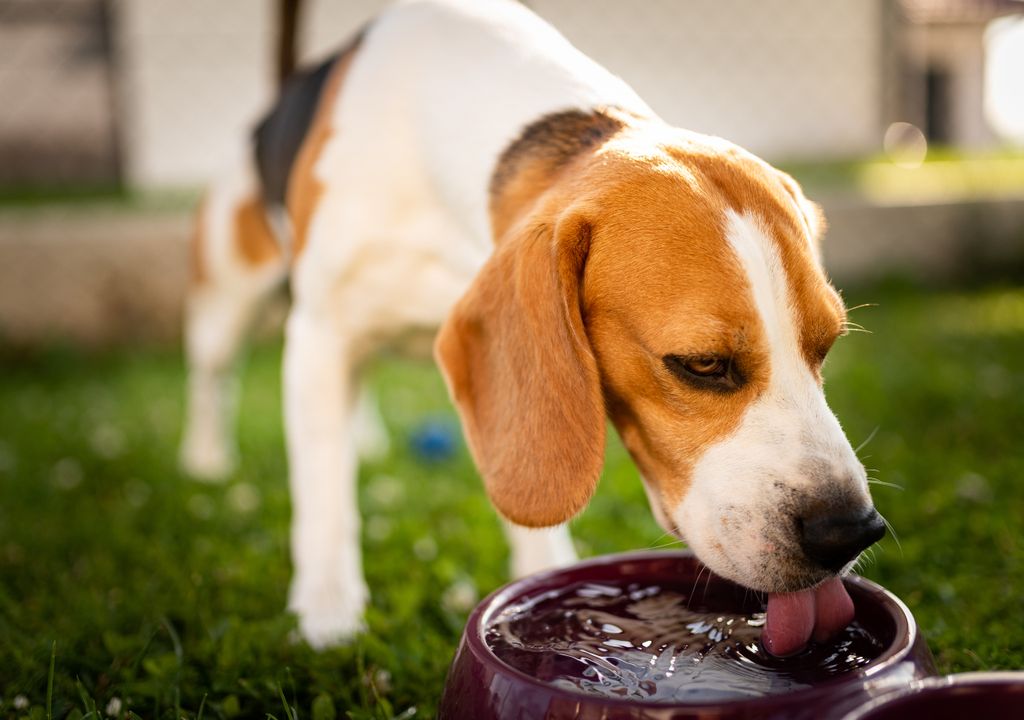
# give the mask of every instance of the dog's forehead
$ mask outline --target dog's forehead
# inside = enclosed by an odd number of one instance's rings
[[[751,325],[768,323],[754,287],[767,277],[789,320],[798,324],[796,339],[810,357],[835,336],[842,318],[842,306],[819,264],[811,237],[797,203],[767,165],[746,157],[681,151],[627,164],[622,180],[601,200],[584,288],[586,306],[591,311],[635,315],[625,320],[654,342],[683,330],[697,342],[731,342],[752,335]]]

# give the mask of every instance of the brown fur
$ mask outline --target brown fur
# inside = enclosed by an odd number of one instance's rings
[[[704,145],[654,122],[631,119],[597,143],[581,143],[576,156],[543,146],[519,153],[509,176],[496,178],[492,207],[497,249],[441,330],[436,351],[464,420],[468,441],[495,506],[509,519],[528,526],[550,525],[569,519],[587,504],[603,465],[604,408],[663,507],[674,507],[686,492],[694,463],[706,448],[735,430],[746,408],[766,387],[770,370],[767,340],[744,272],[723,234],[726,210],[751,211],[763,220],[776,243],[791,289],[804,355],[816,373],[822,352],[841,329],[841,304],[808,249],[808,225],[789,179],[749,156]],[[732,355],[748,382],[736,391],[724,394],[698,390],[677,379],[663,364],[664,355],[711,354]]]
[[[555,525],[582,510],[592,494],[603,462],[604,412],[597,367],[588,344],[580,312],[580,280],[589,242],[589,227],[583,219],[564,218],[560,221],[525,226],[503,241],[441,330],[436,346],[463,417],[465,433],[491,499],[502,514],[522,526]]]
[[[560,172],[575,158],[585,151],[594,149],[625,126],[621,111],[612,109],[587,112],[573,110],[549,115],[532,124],[502,153],[490,182],[490,211],[494,238],[503,238],[509,227],[516,219],[524,217],[528,206],[555,182]]]
[[[842,329],[846,311],[837,293],[829,286],[821,268],[813,257],[808,239],[818,244],[825,225],[821,210],[805,198],[796,182],[790,177],[749,156],[733,155],[690,158],[737,212],[752,212],[763,222],[775,243],[786,274],[802,352],[809,367],[820,376],[819,370],[825,355]],[[809,239],[803,227],[808,228],[813,235]]]
[[[241,203],[236,209],[234,218],[235,226],[234,236],[237,249],[243,261],[249,266],[257,266],[280,257],[281,251],[270,227],[261,201],[254,196]]]
[[[300,149],[289,177],[286,199],[286,207],[290,220],[293,234],[292,251],[292,260],[296,260],[307,243],[309,227],[323,191],[322,185],[313,172],[314,165],[321,155],[326,144],[333,134],[331,119],[338,95],[341,91],[348,70],[361,42],[361,34],[339,56],[326,83],[309,131]]]

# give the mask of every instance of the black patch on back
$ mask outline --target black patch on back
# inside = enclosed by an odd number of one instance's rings
[[[263,200],[267,207],[284,206],[288,180],[293,164],[313,121],[330,72],[338,61],[358,47],[364,33],[360,32],[345,48],[330,56],[317,66],[299,70],[287,80],[275,104],[259,123],[254,132],[254,147],[256,163],[259,175]]]
[[[556,172],[585,150],[597,147],[625,126],[625,122],[604,110],[583,111],[575,109],[545,115],[525,128],[518,138],[507,147],[500,157],[491,178],[489,189],[492,199],[499,195],[506,184],[517,174],[524,160],[541,160],[551,172]]]

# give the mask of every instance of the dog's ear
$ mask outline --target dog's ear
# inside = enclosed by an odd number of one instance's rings
[[[534,224],[511,231],[496,249],[440,330],[434,350],[462,419],[466,439],[493,504],[503,516],[520,525],[538,527],[563,523],[583,509],[594,491],[603,465],[605,432],[604,407],[597,366],[581,316],[581,279],[590,244],[590,225],[580,216],[567,216],[553,224]]]
[[[808,199],[804,194],[799,184],[793,177],[786,173],[776,170],[782,183],[797,205],[808,227],[811,239],[820,257],[820,250],[822,239],[827,229],[827,222],[822,208],[816,203]]]

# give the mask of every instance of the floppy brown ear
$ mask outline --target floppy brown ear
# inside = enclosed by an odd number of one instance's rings
[[[580,312],[580,284],[590,241],[590,227],[582,218],[568,216],[556,224],[530,225],[512,233],[497,248],[439,331],[434,351],[462,419],[465,435],[491,500],[500,513],[517,524],[536,527],[565,522],[584,508],[596,487],[604,459],[605,415],[598,372]]]

